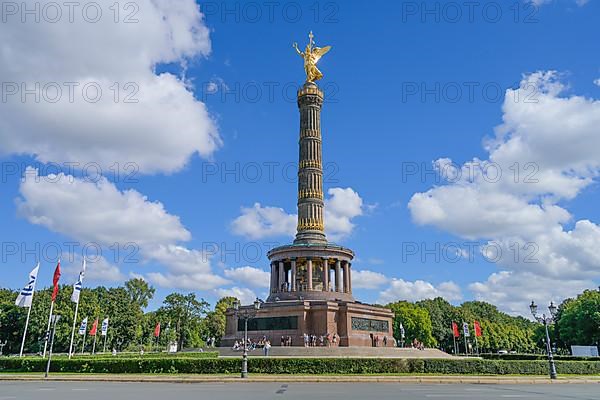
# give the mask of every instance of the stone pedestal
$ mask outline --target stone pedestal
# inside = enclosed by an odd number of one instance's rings
[[[388,347],[395,347],[393,336],[393,313],[387,309],[354,302],[319,300],[306,301],[302,300],[292,300],[263,303],[254,323],[250,322],[248,335],[252,339],[257,341],[264,337],[268,338],[274,346],[281,346],[281,336],[292,337],[292,346],[304,346],[303,334],[327,337],[328,334],[336,334],[338,338],[337,343],[338,347],[374,347],[376,337],[378,337],[378,347],[384,347],[384,336]],[[226,333],[221,342],[223,347],[229,347],[243,338],[243,327],[238,326],[233,310],[228,310],[226,315],[227,323]]]

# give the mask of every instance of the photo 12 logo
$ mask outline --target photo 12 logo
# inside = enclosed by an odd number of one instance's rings
[[[425,183],[432,182],[436,184],[448,183],[473,182],[477,180],[487,183],[497,183],[503,180],[517,184],[535,184],[539,183],[538,175],[540,168],[538,164],[534,162],[528,162],[522,163],[516,162],[508,166],[502,166],[501,164],[491,161],[473,161],[460,165],[448,160],[443,159],[432,162],[418,162],[406,161],[401,163],[401,177],[402,183],[407,183],[410,181],[417,181],[421,183]]]
[[[222,162],[202,162],[201,179],[202,183],[214,182],[215,181],[222,183],[257,183],[262,182],[273,183],[277,181],[281,181],[285,183],[297,183],[299,164],[292,162],[284,163],[273,161],[265,161],[261,163],[257,162],[249,162],[245,163],[237,162],[232,163]],[[339,164],[332,162],[323,163],[323,182],[329,184],[340,183],[336,177],[339,172]]]
[[[294,23],[298,23],[304,21],[315,23],[323,23],[330,24],[339,22],[340,2],[324,1],[325,2],[313,1],[298,2],[292,1],[263,1],[259,2],[253,1],[218,2],[204,1],[199,2],[202,13],[207,17],[208,22],[216,19],[223,23],[255,23],[264,22],[273,23],[277,22]]]
[[[30,1],[24,2],[2,1],[0,5],[1,19],[2,23],[20,23],[24,24],[37,23],[55,24],[60,23],[78,23],[82,22],[95,24],[104,21],[110,21],[114,23],[123,23],[130,24],[139,23],[140,5],[136,2],[97,2],[91,1],[87,2],[69,1],[58,2],[52,1]]]
[[[139,102],[137,96],[139,92],[139,85],[134,82],[127,82],[123,83],[117,82],[103,83],[91,81],[85,82],[2,82],[0,86],[2,103],[13,103],[17,102],[26,103],[49,103],[53,104],[65,101],[69,103],[83,102],[92,104],[100,102],[106,95],[113,103],[119,103],[130,104]]]
[[[447,103],[451,104],[460,103],[467,103],[471,104],[480,102],[496,104],[505,101],[507,90],[518,86],[518,90],[512,90],[512,96],[510,96],[510,101],[523,104],[538,103],[539,87],[531,83],[528,83],[524,85],[515,83],[510,87],[504,87],[499,82],[455,81],[444,82],[404,81],[401,87],[401,99],[402,103],[416,102],[425,103]]]
[[[139,172],[139,165],[133,162],[126,162],[122,163],[116,162],[103,168],[99,163],[93,162],[74,162],[55,163],[51,162],[47,163],[25,163],[7,161],[0,163],[0,183],[6,183],[12,180],[18,179],[22,182],[33,179],[35,182],[58,183],[66,179],[70,184],[77,178],[81,179],[86,182],[97,183],[102,180],[105,179],[115,183],[134,184],[139,182],[137,177]]]
[[[297,101],[297,94],[301,86],[296,82],[280,82],[272,81],[258,82],[254,81],[246,82],[226,82],[221,79],[212,79],[201,84],[200,89],[200,98],[202,102],[215,101],[222,103],[256,103],[265,102],[270,104],[282,102],[295,104]],[[324,93],[324,103],[339,103],[338,95],[340,91],[339,85],[335,82],[325,82],[319,89]]]
[[[533,24],[539,22],[538,17],[539,6],[533,1],[465,1],[461,2],[453,1],[403,1],[401,15],[402,23],[416,22],[421,23],[451,24],[464,23],[483,23],[494,24],[506,20],[515,23]]]
[[[116,264],[120,263],[135,264],[139,262],[139,253],[140,249],[138,244],[133,242],[121,243],[116,242],[108,246],[103,246],[95,242],[36,242],[32,243],[20,242],[4,242],[0,243],[1,263],[16,262],[26,263],[41,262],[53,262],[60,258],[65,261],[71,263],[76,262],[77,259],[84,258],[90,262],[97,262],[103,259]]]
[[[534,242],[524,242],[512,241],[507,243],[503,243],[495,241],[487,242],[428,242],[401,242],[401,257],[403,263],[411,262],[430,263],[455,263],[462,262],[473,263],[480,259],[490,263],[509,262],[517,264],[522,263],[526,264],[539,263],[537,256],[539,252],[539,245]]]

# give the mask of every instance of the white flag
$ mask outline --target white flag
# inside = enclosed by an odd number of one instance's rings
[[[101,328],[101,334],[102,336],[106,336],[107,334],[109,322],[109,318],[107,318],[103,320]]]
[[[16,306],[21,307],[25,307],[27,308],[31,307],[36,284],[37,277],[40,265],[39,266],[39,262],[36,267],[30,272],[29,277],[29,282],[22,290],[19,294],[15,302]]]
[[[88,318],[85,318],[82,322],[79,329],[79,333],[80,335],[84,335],[86,334]]]
[[[79,275],[78,281],[74,284],[73,289],[73,293],[71,297],[72,302],[77,303],[79,303],[81,290],[82,290],[84,275],[85,277],[86,262],[85,257],[83,261],[83,266],[82,270]]]
[[[470,337],[469,324],[465,322],[463,324],[463,332],[465,337]]]

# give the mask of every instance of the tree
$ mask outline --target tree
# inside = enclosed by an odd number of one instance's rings
[[[143,309],[147,307],[149,302],[153,297],[155,293],[155,289],[151,286],[144,280],[139,278],[135,278],[125,282],[125,287],[129,295],[132,302],[138,306]]]
[[[226,327],[226,312],[228,308],[232,308],[235,301],[239,301],[234,297],[223,297],[216,303],[214,311],[209,312],[203,322],[203,332],[206,338],[215,337],[218,346],[220,343],[220,339],[224,336]]]
[[[430,316],[427,310],[414,304],[404,301],[399,301],[387,305],[395,314],[393,322],[393,326],[394,336],[397,341],[401,340],[400,324],[402,324],[405,330],[406,340],[411,341],[416,338],[426,346],[431,347],[437,344],[435,339],[432,335],[432,328]]]
[[[175,326],[178,334],[178,342],[180,350],[187,347],[198,347],[203,345],[204,343],[201,337],[201,324],[203,316],[208,312],[209,304],[203,299],[196,299],[196,295],[192,293],[185,295],[177,293],[171,293],[165,299],[163,305],[158,311],[162,313],[171,322],[171,327]]]
[[[461,321],[462,319],[458,309],[442,298],[438,297],[439,298],[423,300],[416,303],[419,306],[427,310],[430,316],[432,328],[432,335],[443,350],[453,349],[453,340],[452,321]]]
[[[596,290],[586,290],[575,299],[565,301],[559,308],[559,313],[557,317],[557,324],[560,337],[566,346],[577,345],[600,345],[600,291]]]

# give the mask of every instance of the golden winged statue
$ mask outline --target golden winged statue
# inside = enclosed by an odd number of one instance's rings
[[[321,57],[331,49],[331,46],[326,46],[322,48],[315,46],[314,37],[312,30],[309,34],[309,43],[306,47],[304,52],[299,50],[297,43],[294,43],[293,46],[297,52],[304,60],[304,65],[306,76],[306,82],[312,82],[322,79],[323,75],[317,67],[317,64]]]

